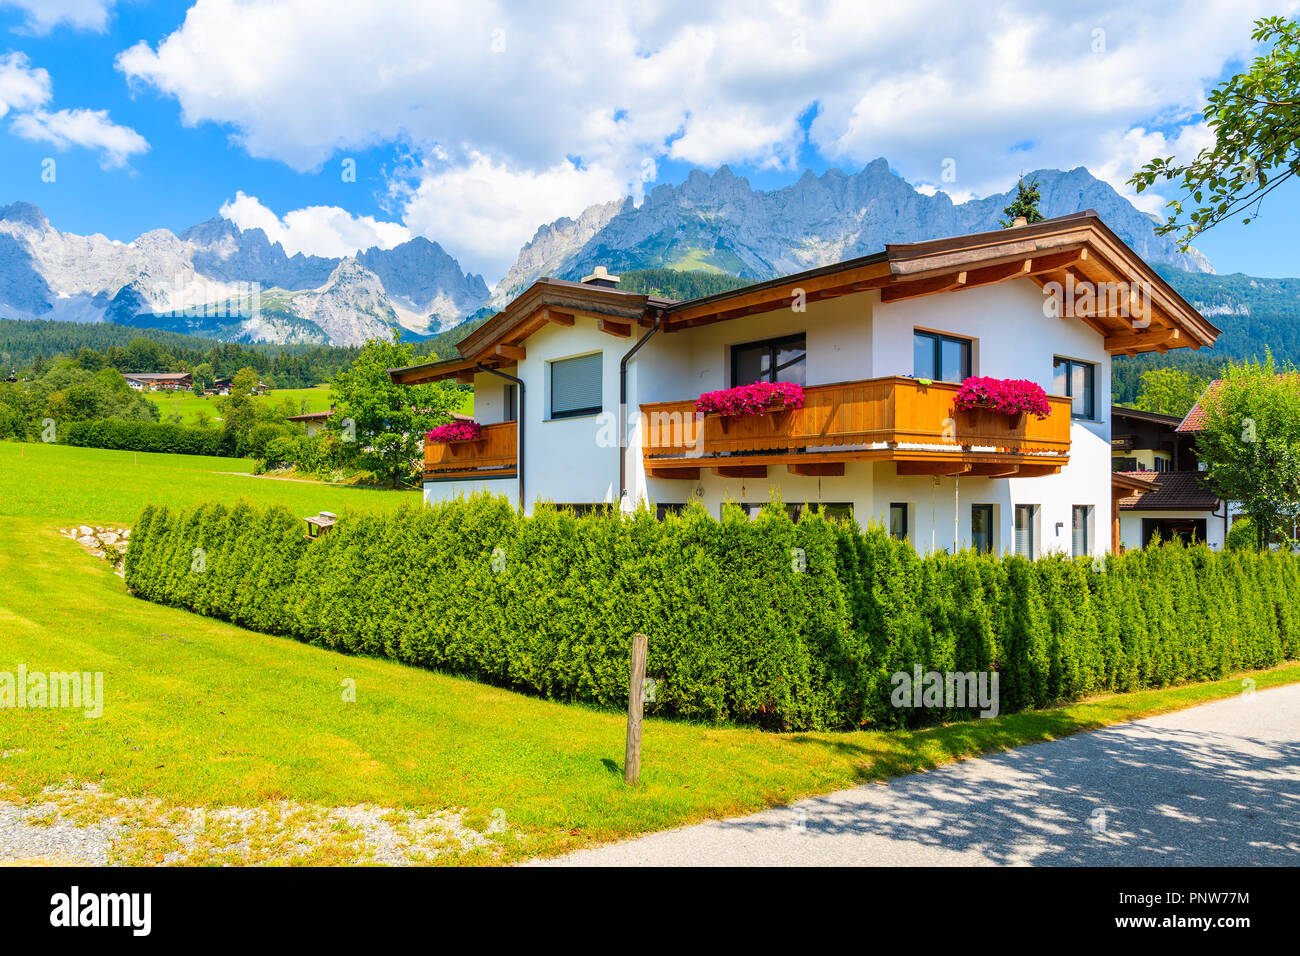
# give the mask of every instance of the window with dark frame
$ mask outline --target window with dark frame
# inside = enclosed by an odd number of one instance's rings
[[[557,419],[597,414],[602,411],[602,352],[550,362],[550,391],[551,401],[550,418]]]
[[[806,335],[801,333],[796,335],[732,346],[731,353],[731,386],[739,386],[753,384],[757,382],[789,382],[801,385],[806,384]]]
[[[908,503],[894,502],[889,505],[889,533],[894,539],[904,541],[908,540]]]
[[[1072,399],[1072,419],[1096,420],[1095,387],[1095,364],[1057,357],[1054,360],[1054,392],[1059,395],[1065,395]]]
[[[518,393],[516,384],[511,383],[504,386],[504,416],[503,421],[516,421],[518,418]]]
[[[971,545],[978,553],[992,553],[994,545],[994,531],[993,504],[973,504],[971,508]]]
[[[939,381],[959,383],[972,376],[972,340],[931,332],[916,330],[914,334],[914,377]]]

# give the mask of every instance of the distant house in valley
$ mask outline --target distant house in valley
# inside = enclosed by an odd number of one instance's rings
[[[216,379],[209,388],[204,389],[204,396],[225,396],[230,394],[233,383],[233,379],[229,377]],[[270,386],[259,381],[253,390],[253,394],[258,395],[264,394],[270,390]]]
[[[192,376],[187,372],[179,373],[125,373],[124,377],[131,388],[140,391],[154,391],[158,390],[173,391],[189,390],[193,387]]]
[[[333,414],[333,408],[327,411],[307,413],[288,417],[286,421],[301,423],[305,426],[308,437],[313,437],[321,431],[328,420]]]
[[[1113,480],[1116,513],[1119,517],[1121,542],[1127,547],[1144,547],[1157,533],[1162,541],[1177,537],[1187,541],[1205,541],[1215,548],[1223,546],[1228,526],[1228,515],[1221,500],[1208,488],[1196,454],[1193,434],[1179,431],[1181,417],[1112,406],[1112,465],[1117,480],[1121,476],[1144,482],[1145,486]]]

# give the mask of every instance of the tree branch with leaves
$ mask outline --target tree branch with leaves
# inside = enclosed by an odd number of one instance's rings
[[[1183,195],[1166,203],[1170,213],[1166,221],[1155,228],[1158,235],[1174,235],[1184,253],[1196,236],[1221,223],[1241,216],[1245,225],[1258,215],[1265,197],[1300,171],[1300,23],[1277,16],[1257,20],[1251,39],[1269,48],[1254,59],[1249,69],[1230,78],[1211,91],[1202,114],[1215,139],[1214,145],[1203,148],[1190,163],[1180,164],[1171,157],[1152,159],[1128,181],[1140,193],[1159,182],[1173,182]]]

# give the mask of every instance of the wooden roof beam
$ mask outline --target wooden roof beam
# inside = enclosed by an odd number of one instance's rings
[[[821,463],[787,464],[787,470],[789,474],[799,476],[843,476],[845,472],[845,466],[843,462],[825,462]]]
[[[526,357],[526,350],[523,346],[517,345],[503,344],[495,345],[494,354],[503,358],[510,359],[516,361],[523,361]]]
[[[897,283],[886,286],[881,290],[881,300],[886,304],[906,299],[952,291],[966,285],[968,276],[966,270],[930,278]]]
[[[1164,346],[1163,352],[1171,345],[1181,345],[1182,334],[1180,329],[1155,329],[1111,334],[1106,336],[1104,346],[1107,351],[1121,351]]]
[[[596,321],[597,329],[602,332],[619,337],[630,337],[632,333],[630,322],[619,322],[608,319],[601,318]]]

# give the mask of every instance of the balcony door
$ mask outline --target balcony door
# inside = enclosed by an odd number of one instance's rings
[[[762,382],[789,382],[801,385],[806,384],[806,336],[801,333],[796,335],[733,346],[731,350],[731,383],[732,387]]]

